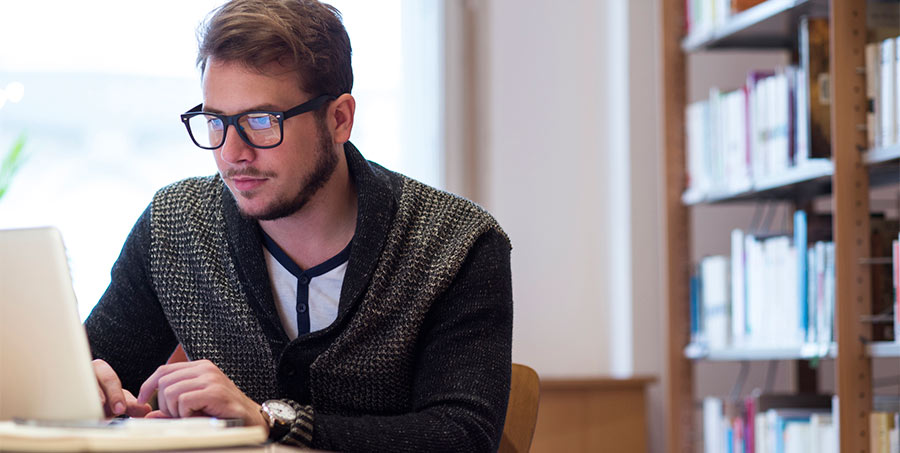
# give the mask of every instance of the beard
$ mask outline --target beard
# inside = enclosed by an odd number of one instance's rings
[[[330,179],[334,173],[338,163],[338,158],[332,147],[332,138],[330,133],[327,129],[324,121],[319,121],[318,140],[315,153],[316,162],[313,170],[308,174],[299,191],[292,197],[285,197],[276,201],[264,211],[257,213],[248,213],[238,204],[241,215],[246,218],[259,221],[277,220],[291,215],[301,210],[309,201]]]

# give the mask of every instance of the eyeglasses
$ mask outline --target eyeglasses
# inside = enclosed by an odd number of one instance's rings
[[[326,103],[337,98],[330,95],[321,95],[283,112],[271,111],[249,111],[234,115],[225,115],[202,111],[203,104],[198,105],[181,115],[181,119],[185,126],[192,140],[198,147],[211,150],[221,147],[224,143],[229,124],[233,126],[242,140],[252,147],[264,149],[273,148],[281,144],[283,140],[283,122],[287,119],[319,108]]]

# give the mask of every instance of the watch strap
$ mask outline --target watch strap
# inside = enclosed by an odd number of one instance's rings
[[[297,415],[294,421],[287,429],[285,433],[279,433],[274,437],[270,431],[270,439],[275,442],[290,445],[312,448],[313,438],[314,416],[314,411],[312,405],[303,405],[288,399],[282,399],[281,401],[285,402],[293,407]]]

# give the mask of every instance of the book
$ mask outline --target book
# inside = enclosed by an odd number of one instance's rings
[[[893,106],[894,110],[890,113],[893,115],[893,124],[894,140],[893,144],[900,144],[900,36],[894,38],[894,51],[893,74],[894,85],[893,90],[894,97]],[[898,5],[898,9],[900,9],[900,5]]]
[[[898,240],[893,241],[892,246],[893,275],[894,297],[894,337],[896,342],[900,342],[900,236],[898,236]]]
[[[837,453],[838,445],[837,439],[835,436],[834,426],[832,414],[828,413],[813,413],[810,418],[810,442],[808,451],[823,453]]]
[[[823,414],[831,410],[833,398],[829,395],[818,394],[765,393],[756,388],[744,400],[744,417],[746,429],[744,451],[751,452],[759,452],[774,451],[774,437],[776,433],[774,427],[769,425],[766,420],[766,414],[770,411],[776,410],[799,409],[807,411],[811,414]]]
[[[867,122],[866,126],[867,134],[868,147],[872,149],[880,147],[881,139],[879,128],[880,124],[878,116],[880,112],[879,102],[880,84],[880,66],[879,43],[868,43],[865,49],[866,81],[867,107]]]
[[[700,264],[701,278],[701,294],[702,314],[704,325],[703,329],[710,349],[726,349],[730,343],[730,306],[728,258],[724,256],[711,256],[703,259]]]
[[[807,123],[803,128],[808,135],[804,138],[808,144],[808,150],[801,151],[812,157],[830,157],[831,141],[830,107],[831,103],[829,65],[829,23],[827,18],[815,18],[804,16],[800,23],[799,49],[800,71],[804,79],[803,86],[805,91],[803,97],[805,104],[797,107],[806,110]]]
[[[732,12],[736,13],[752,8],[752,7],[764,2],[766,0],[731,0],[731,8]]]
[[[734,229],[731,234],[731,321],[732,345],[738,347],[745,345],[747,337],[746,289],[745,284],[746,279],[745,266],[746,257],[744,251],[745,240],[743,231],[739,229]]]
[[[703,401],[703,431],[704,453],[720,453],[725,451],[725,444],[723,424],[724,409],[722,400],[714,397],[706,397]]]
[[[797,210],[794,214],[793,228],[794,232],[794,246],[796,250],[797,273],[797,277],[804,280],[797,283],[797,307],[799,311],[798,315],[799,319],[798,326],[804,333],[804,340],[806,339],[809,328],[808,286],[805,281],[808,275],[807,262],[808,257],[807,248],[807,219],[806,212],[802,210]]]
[[[873,411],[869,415],[870,427],[870,453],[891,453],[891,439],[890,432],[896,428],[894,421],[894,413],[889,412]]]
[[[894,92],[896,88],[895,47],[896,42],[894,38],[889,38],[882,41],[880,45],[880,67],[881,73],[880,78],[881,84],[879,97],[881,110],[879,114],[881,139],[880,145],[883,147],[890,146],[896,143],[895,119],[896,113],[896,107],[895,103],[896,99]]]

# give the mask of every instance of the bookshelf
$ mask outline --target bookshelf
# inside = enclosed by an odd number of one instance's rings
[[[868,147],[865,128],[867,104],[865,80],[866,0],[770,0],[736,14],[715,28],[685,36],[685,0],[662,0],[662,25],[663,113],[666,262],[667,376],[665,395],[668,452],[694,452],[699,442],[695,418],[694,361],[745,361],[834,359],[840,444],[839,451],[869,452],[869,414],[872,409],[872,358],[900,358],[900,342],[871,342],[871,328],[859,320],[869,314],[871,301],[870,270],[870,216],[869,197],[872,186],[900,183],[900,145],[865,151]],[[711,349],[690,343],[691,207],[699,204],[749,202],[771,199],[798,200],[829,193],[833,199],[832,225],[835,248],[835,342],[828,344],[807,344],[790,348],[743,349]],[[795,38],[800,17],[806,15],[828,15],[831,91],[831,161],[806,168],[797,168],[769,179],[755,181],[751,190],[729,193],[693,193],[687,190],[685,115],[687,104],[686,53],[721,48],[788,48]]]

